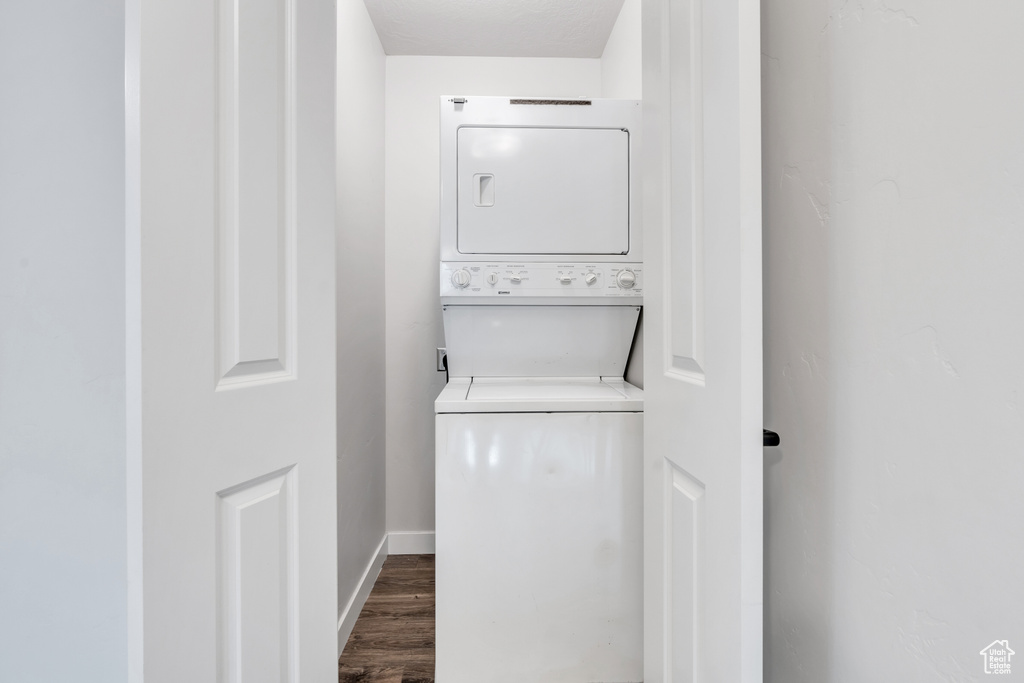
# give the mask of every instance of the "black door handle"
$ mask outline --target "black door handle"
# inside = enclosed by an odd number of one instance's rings
[[[772,447],[779,446],[781,441],[779,435],[775,432],[767,429],[763,429],[763,447]]]

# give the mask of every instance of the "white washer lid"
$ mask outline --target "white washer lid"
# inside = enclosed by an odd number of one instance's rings
[[[481,378],[452,378],[435,402],[435,412],[440,413],[472,413],[541,412],[643,412],[643,391],[620,378],[575,377],[498,378],[485,377]]]

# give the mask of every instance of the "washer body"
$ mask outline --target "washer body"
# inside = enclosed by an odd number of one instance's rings
[[[641,391],[620,380],[549,379],[451,381],[436,402],[436,679],[439,683],[640,681],[642,677],[642,456],[643,420]],[[552,412],[525,412],[538,406]]]

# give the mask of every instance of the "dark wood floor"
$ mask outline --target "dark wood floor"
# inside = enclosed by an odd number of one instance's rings
[[[339,683],[434,683],[434,648],[435,628],[434,555],[394,555],[388,557],[361,612],[339,661]]]

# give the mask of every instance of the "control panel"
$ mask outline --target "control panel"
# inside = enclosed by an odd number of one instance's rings
[[[510,263],[488,262],[442,262],[440,270],[440,294],[444,297],[558,297],[584,298],[599,297],[643,298],[643,265],[636,263]]]

